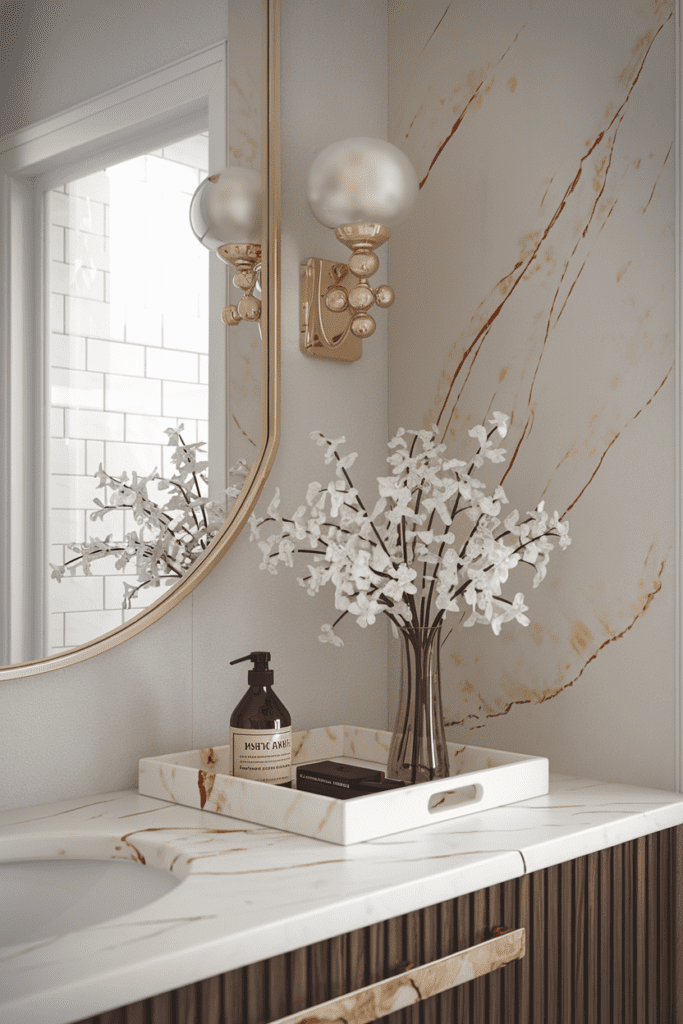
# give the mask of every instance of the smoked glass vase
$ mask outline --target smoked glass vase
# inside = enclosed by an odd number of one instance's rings
[[[400,700],[396,722],[391,742],[386,775],[390,779],[415,783],[448,777],[450,773],[442,710],[440,656],[442,640],[441,626],[415,627],[409,625],[399,629],[401,648]]]

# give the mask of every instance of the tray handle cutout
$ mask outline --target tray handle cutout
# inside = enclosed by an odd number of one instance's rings
[[[478,803],[483,797],[483,786],[479,784],[470,784],[451,789],[432,793],[428,802],[428,809],[431,814],[436,814],[466,803]]]

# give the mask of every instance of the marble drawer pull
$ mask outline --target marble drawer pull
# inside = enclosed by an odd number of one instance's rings
[[[488,974],[525,954],[525,929],[521,928],[503,934],[466,949],[304,1010],[279,1019],[274,1024],[361,1024],[368,1024],[385,1015],[416,1003],[481,976]]]

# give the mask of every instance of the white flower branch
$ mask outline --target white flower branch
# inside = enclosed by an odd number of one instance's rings
[[[512,620],[528,625],[523,593],[504,598],[501,588],[519,562],[535,566],[534,588],[543,580],[555,539],[563,550],[570,544],[567,523],[545,511],[542,501],[521,524],[516,510],[500,521],[501,508],[509,502],[501,485],[487,496],[485,484],[471,474],[487,462],[504,463],[506,450],[494,447],[493,436],[505,437],[510,417],[496,412],[488,422],[468,432],[480,445],[469,461],[444,458],[445,444],[436,444],[436,430],[405,431],[402,427],[389,443],[391,475],[378,478],[379,498],[370,514],[348,475],[357,453],[341,457],[338,450],[345,438],[329,439],[316,432],[310,436],[326,449],[325,464],[336,462],[335,479],[325,487],[315,481],[308,486],[305,503],[290,518],[279,515],[280,493],[278,489],[264,518],[251,517],[251,536],[262,552],[261,568],[276,574],[279,561],[293,568],[295,554],[313,556],[306,575],[298,581],[312,597],[330,581],[335,589],[335,607],[341,613],[332,625],[323,625],[320,641],[343,644],[333,630],[348,613],[363,627],[373,624],[378,614],[384,613],[397,625],[405,627],[439,626],[448,612],[460,612],[459,597],[470,610],[465,626],[486,622],[497,635],[503,623]],[[268,523],[274,523],[280,530],[262,538],[261,530]],[[442,522],[440,533],[433,525]]]

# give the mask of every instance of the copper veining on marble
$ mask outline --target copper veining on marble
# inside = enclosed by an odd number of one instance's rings
[[[440,145],[432,159],[424,176],[419,183],[419,188],[423,188],[436,162],[463,122],[471,106],[476,103],[480,104],[484,94],[489,92],[493,85],[493,80],[480,96],[481,90],[490,75],[488,67],[485,74],[478,75],[479,81],[453,124],[447,137]],[[505,58],[510,50],[516,43],[520,33],[519,32],[495,64],[494,68],[499,66]]]
[[[653,617],[652,608],[671,600],[672,522],[658,508],[666,448],[673,388],[673,105],[673,2],[624,6],[619,32],[599,35],[609,16],[603,2],[579,12],[554,0],[540,8],[514,2],[502,13],[486,0],[477,12],[431,3],[418,14],[406,8],[390,9],[390,32],[402,48],[390,75],[390,137],[414,161],[423,185],[419,201],[424,245],[438,264],[413,283],[428,295],[439,288],[438,316],[419,319],[408,308],[391,324],[398,406],[389,427],[438,425],[445,442],[461,450],[468,429],[493,408],[513,413],[502,481],[514,508],[517,490],[571,515],[573,545],[566,572],[548,580],[542,600],[521,580],[532,613],[532,625],[495,640],[473,629],[444,645],[446,723],[470,730],[485,728],[520,707],[543,704],[576,686],[598,685],[597,663],[616,696],[623,681],[626,640],[647,618],[653,664],[667,660],[667,650],[653,638],[663,635],[665,607]],[[415,273],[409,244],[396,237],[392,252],[392,273]],[[422,337],[420,356],[429,371],[416,381],[411,369],[416,332]],[[465,85],[461,61],[465,39],[473,41],[469,76]],[[571,55],[585,73],[561,79]],[[597,33],[585,56],[576,43]],[[413,391],[401,385],[401,373],[409,374]],[[450,103],[456,118],[445,125]]]

